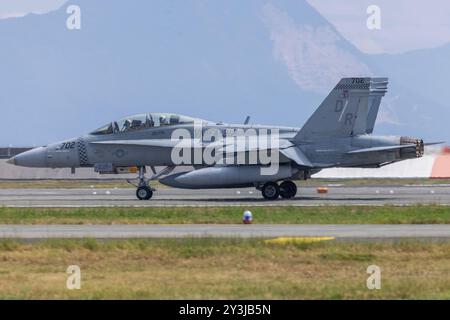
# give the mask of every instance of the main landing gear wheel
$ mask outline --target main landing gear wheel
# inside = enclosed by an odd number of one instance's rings
[[[136,195],[139,200],[148,200],[152,197],[153,193],[153,192],[150,187],[146,186],[141,186],[137,188]]]
[[[291,181],[287,180],[289,181],[285,181],[280,184],[280,194],[282,198],[289,199],[294,198],[297,192],[297,187],[295,183]]]
[[[279,197],[280,193],[280,187],[274,182],[268,182],[264,184],[261,190],[262,194],[263,197],[268,200],[275,200]]]

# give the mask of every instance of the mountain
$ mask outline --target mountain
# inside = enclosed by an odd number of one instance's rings
[[[66,29],[67,5],[56,11],[43,15],[29,15],[23,18],[0,20],[0,29],[2,70],[0,74],[0,103],[3,119],[0,140],[0,145],[38,145],[88,132],[111,120],[134,113],[163,111],[180,113],[207,119],[228,122],[242,122],[246,115],[252,115],[252,123],[259,123],[301,126],[342,76],[392,75],[389,93],[383,100],[376,133],[410,134],[432,139],[450,138],[448,132],[442,133],[449,110],[427,96],[419,96],[420,87],[404,85],[408,80],[384,68],[385,57],[368,56],[359,51],[339,34],[333,26],[305,1],[286,0],[210,1],[198,0],[108,1],[80,0],[69,2],[81,7],[82,30],[70,30]]]
[[[375,55],[371,57],[372,63],[377,64],[384,72],[388,73],[393,77],[400,80],[404,86],[411,90],[417,91],[423,97],[441,105],[450,110],[450,90],[448,90],[450,75],[450,65],[449,61],[450,53],[450,43],[440,47],[429,49],[416,50],[401,54],[391,55],[387,54],[379,55]]]

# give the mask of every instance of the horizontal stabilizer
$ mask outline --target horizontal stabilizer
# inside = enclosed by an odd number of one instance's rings
[[[373,147],[369,148],[359,149],[347,152],[347,154],[353,154],[364,153],[373,152],[388,151],[392,151],[401,149],[406,148],[416,147],[416,144],[405,144],[405,145],[385,146],[377,147]]]
[[[425,142],[424,145],[425,146],[437,145],[447,143],[445,142],[441,141],[443,142]]]

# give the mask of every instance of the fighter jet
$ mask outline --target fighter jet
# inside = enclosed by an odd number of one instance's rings
[[[102,174],[137,173],[136,181],[130,180],[137,188],[136,195],[139,200],[149,200],[156,190],[149,185],[151,181],[159,180],[163,184],[177,188],[199,189],[220,188],[254,187],[261,192],[264,199],[273,200],[280,198],[288,199],[297,196],[297,187],[293,181],[309,179],[313,174],[325,168],[338,167],[376,168],[403,160],[422,157],[424,153],[424,143],[422,139],[403,136],[378,136],[372,135],[381,100],[387,91],[388,78],[342,78],[302,128],[274,126],[252,125],[247,117],[244,124],[229,124],[204,120],[176,114],[164,113],[145,113],[110,122],[89,134],[40,147],[22,153],[8,160],[10,164],[28,167],[71,168],[73,173],[80,167],[90,167]],[[191,170],[173,173],[174,167],[192,165]],[[148,179],[145,174],[148,166],[153,173]],[[156,168],[164,167],[157,173]]]

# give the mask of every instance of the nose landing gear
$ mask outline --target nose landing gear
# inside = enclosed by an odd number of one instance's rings
[[[140,168],[139,166],[139,174],[138,178],[139,182],[138,183],[138,187],[136,191],[136,195],[139,200],[149,200],[153,196],[153,192],[152,187],[151,189],[149,185],[149,181],[150,180],[145,177],[145,167],[141,166]]]
[[[156,180],[163,175],[169,174],[174,168],[173,166],[166,167],[162,170],[157,173],[153,167],[151,167],[153,174],[148,180],[145,176],[145,166],[139,166],[139,171],[138,179],[137,183],[134,183],[130,180],[128,180],[129,183],[137,187],[136,193],[136,197],[140,200],[147,200],[151,199],[155,190],[149,186],[149,181]]]

